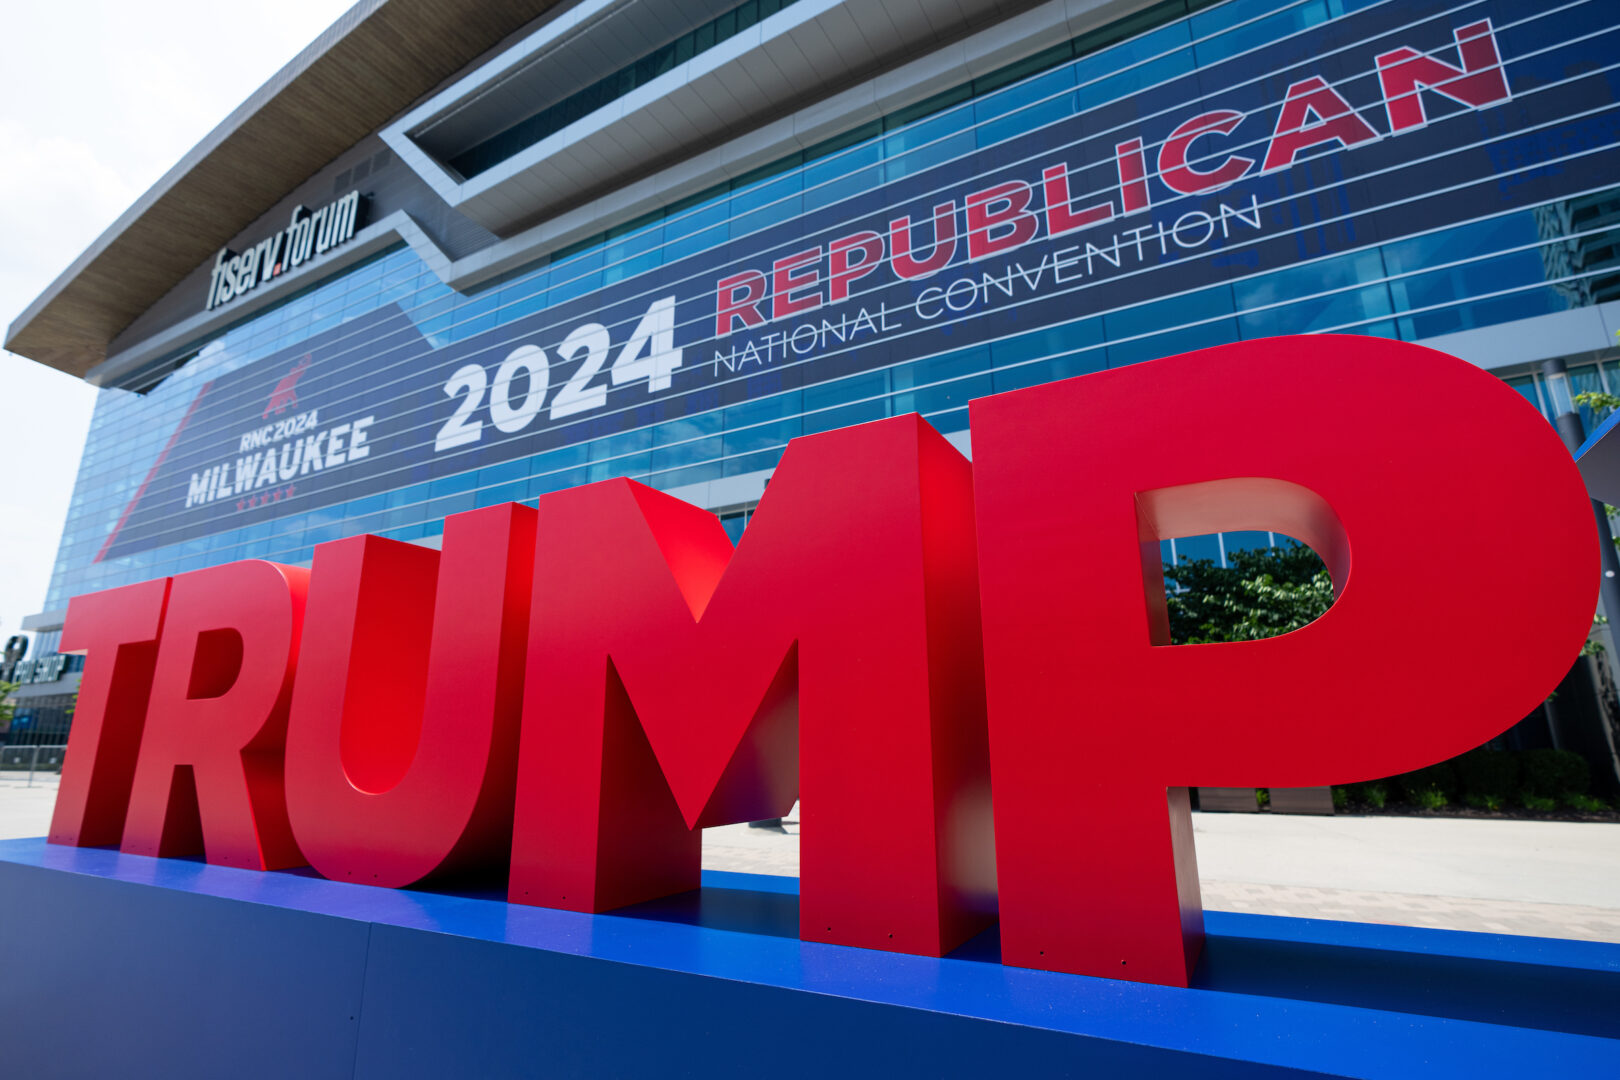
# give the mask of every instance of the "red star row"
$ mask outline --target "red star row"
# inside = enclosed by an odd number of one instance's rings
[[[284,487],[271,490],[272,491],[237,500],[236,507],[238,511],[280,501],[284,498],[291,498],[296,490],[296,485],[290,484]]]

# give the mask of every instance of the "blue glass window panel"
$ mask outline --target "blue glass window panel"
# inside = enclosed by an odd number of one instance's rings
[[[874,190],[885,181],[882,163],[883,147],[880,139],[873,139],[808,164],[803,169],[803,204],[806,212]]]
[[[1475,258],[1486,253],[1534,243],[1544,239],[1539,233],[1533,214],[1526,212],[1518,212],[1443,230],[1423,236],[1382,245],[1381,250],[1388,274],[1395,275],[1417,272],[1438,265]]]
[[[307,528],[303,537],[305,544],[312,547],[318,544],[348,537],[355,534],[351,524],[344,522],[334,522]]]
[[[713,438],[691,447],[691,457],[706,457],[699,464],[677,467],[664,467],[657,463],[661,460],[669,460],[668,455],[655,452],[649,483],[663,490],[712,481],[725,476],[719,438]]]
[[[455,311],[454,318],[449,330],[449,339],[453,341],[460,340],[494,329],[500,324],[499,303],[499,291],[491,289],[476,296],[462,298]]]
[[[408,309],[409,316],[423,335],[436,345],[446,344],[454,320],[455,294],[447,290],[443,293],[429,298],[421,298],[415,306]]]
[[[1073,64],[1076,80],[1082,87],[1087,83],[1107,76],[1127,66],[1152,59],[1191,43],[1190,26],[1186,20],[1178,20],[1165,26],[1091,54],[1079,58]],[[1078,42],[1077,47],[1084,47],[1083,42]]]
[[[561,468],[534,476],[527,482],[527,492],[530,499],[552,492],[579,486],[589,482],[589,465]]]
[[[694,207],[671,212],[665,223],[666,244],[663,250],[663,262],[667,264],[686,256],[708,250],[725,242],[728,235],[729,209],[730,201],[728,195],[716,195],[713,200]]]
[[[728,431],[723,438],[723,452],[727,457],[753,450],[769,450],[778,455],[790,439],[797,438],[802,432],[802,423],[798,417],[790,419],[754,425],[737,431]],[[751,469],[743,469],[739,471],[751,471]]]
[[[347,518],[347,524],[352,528],[352,535],[375,533],[383,526],[386,515],[386,511],[379,512]]]
[[[340,521],[345,517],[342,503],[331,506],[313,509],[301,515],[306,526],[322,525]]]
[[[1217,564],[1221,562],[1219,542],[1215,534],[1207,534],[1193,537],[1175,538],[1175,549],[1178,563],[1185,562],[1194,559],[1209,559]]]
[[[429,484],[422,483],[397,489],[388,493],[386,505],[391,508],[401,507],[411,505],[425,501],[429,495]]]
[[[424,506],[414,505],[389,510],[385,512],[384,525],[389,528],[394,528],[411,524],[419,521],[425,512]]]
[[[726,408],[722,411],[723,427],[728,432],[764,421],[797,416],[803,409],[803,395],[799,390],[771,395]]]
[[[989,373],[990,359],[988,346],[978,346],[899,366],[892,370],[893,385],[898,392],[892,396],[892,408],[896,416],[915,411],[925,416],[964,406],[972,399],[988,395],[994,391]]]
[[[885,134],[883,144],[887,176],[891,181],[970,154],[976,149],[971,106],[955,106],[935,116],[915,121]]]
[[[1275,3],[1245,2],[1221,4],[1210,12],[1192,16],[1191,21],[1194,39],[1208,36],[1219,26],[1232,26],[1245,19],[1256,20],[1194,45],[1199,64],[1211,64],[1326,21],[1331,17],[1326,0],[1316,0],[1288,7],[1264,18],[1267,7],[1276,7]]]
[[[617,457],[606,461],[595,462],[588,466],[587,481],[591,483],[618,477],[645,477],[651,470],[651,455],[649,451]]]
[[[610,241],[605,247],[603,279],[606,284],[628,278],[661,265],[663,258],[664,225],[660,222],[638,230],[627,236]]]
[[[1109,341],[1151,333],[1166,328],[1174,328],[1233,313],[1231,288],[1224,285],[1158,301],[1140,304],[1103,316],[1106,335]]]
[[[547,274],[542,271],[527,274],[504,285],[499,290],[498,309],[501,322],[506,323],[542,311],[548,306]]]
[[[732,193],[728,236],[733,239],[749,235],[773,225],[799,217],[802,213],[802,197],[803,175],[799,169],[792,169],[782,175],[753,184]]]
[[[470,471],[432,481],[429,486],[428,498],[436,498],[445,495],[473,490],[478,484],[477,473]]]
[[[1271,545],[1270,533],[1264,531],[1240,531],[1223,533],[1222,538],[1225,549],[1228,553],[1236,551],[1247,550],[1268,549]]]
[[[674,487],[716,479],[722,476],[723,439],[719,435],[723,420],[718,412],[710,412],[658,425],[652,429],[654,448],[651,461],[652,480],[655,485],[662,488]]]
[[[1245,339],[1331,330],[1343,332],[1347,329],[1391,314],[1392,309],[1387,288],[1381,284],[1367,288],[1338,293],[1306,300],[1297,303],[1241,315],[1238,321],[1241,334]]]
[[[1460,304],[1400,317],[1398,321],[1402,339],[1418,340],[1439,335],[1567,310],[1569,306],[1568,297],[1552,287],[1543,287],[1519,291],[1481,301]]]
[[[520,502],[528,497],[528,480],[519,480],[480,489],[476,494],[478,507],[487,507],[512,502]]]
[[[621,434],[592,440],[588,445],[590,465],[588,471],[589,483],[620,476],[645,476],[651,467],[651,456],[649,452],[652,441],[651,429],[643,428]]]
[[[1082,68],[1076,71],[1078,85],[1075,94],[1074,111],[1081,112],[1125,97],[1193,71],[1195,66],[1192,50],[1188,48],[1141,63],[1113,75],[1097,78],[1098,74],[1113,70],[1118,66],[1112,63],[1092,69],[1090,76]],[[1090,60],[1108,59],[1113,50],[1076,63],[1083,66]],[[1186,37],[1183,28],[1180,37]]]
[[[769,448],[727,457],[722,463],[724,476],[736,476],[776,468],[786,448],[784,444]]]
[[[1534,378],[1528,375],[1507,379],[1507,384],[1517,391],[1534,407],[1539,411],[1545,412]]]
[[[735,475],[774,467],[788,441],[802,434],[802,394],[797,391],[768,397],[724,410],[725,433],[723,443],[725,475]]]
[[[389,257],[385,256],[374,257],[348,270],[343,276],[334,282],[334,286],[349,295],[372,290],[380,286],[383,276],[389,265]]]
[[[386,508],[386,495],[380,493],[349,501],[341,508],[344,516],[350,518],[361,518]]]
[[[962,379],[966,376],[987,371],[991,367],[989,346],[976,346],[894,366],[889,373],[894,391],[904,391]]]
[[[836,380],[807,387],[802,391],[805,411],[802,421],[804,433],[809,434],[884,418],[889,415],[889,377],[886,371],[878,371]]]
[[[993,342],[990,347],[995,370],[992,382],[995,393],[1095,372],[1106,367],[1106,351],[1095,347],[1103,341],[1103,324],[1100,318],[1087,318]]]
[[[1231,287],[1235,305],[1239,311],[1271,304],[1282,303],[1296,298],[1353,287],[1362,282],[1379,280],[1385,276],[1383,260],[1377,248],[1318,261],[1234,282]]]
[[[530,465],[530,458],[520,458],[515,460],[481,468],[477,474],[477,484],[481,487],[524,478],[529,475]]]
[[[1545,277],[1544,265],[1538,250],[1526,250],[1475,261],[1392,281],[1390,287],[1397,310],[1404,311],[1466,299],[1486,293],[1496,292],[1542,281]]]
[[[385,290],[403,287],[413,292],[421,269],[414,256],[408,257],[401,254],[391,256],[384,260],[386,267],[381,278],[381,284]]]
[[[723,429],[722,414],[716,410],[669,421],[650,428],[654,447],[670,447],[676,444],[686,443],[706,435],[716,435]]]
[[[929,424],[942,434],[968,430],[970,423],[969,409],[962,407],[939,412],[932,412],[920,410]]]
[[[592,462],[611,460],[651,448],[653,441],[653,431],[649,428],[642,428],[596,439],[588,443],[588,460]]]
[[[1394,340],[1400,338],[1398,326],[1395,320],[1386,319],[1343,328],[1335,332],[1341,333],[1385,338]]]
[[[206,538],[209,550],[215,552],[232,547],[241,542],[242,538],[237,530],[226,530]]]
[[[566,260],[552,265],[550,299],[554,305],[593,292],[602,287],[603,248],[599,246],[590,250],[571,256]]]
[[[1067,64],[973,102],[973,110],[978,125],[975,131],[976,145],[980,147],[1023,135],[1040,127],[1064,119],[1073,114],[1073,95],[1063,92],[1075,86],[1073,66]]]
[[[530,458],[530,477],[585,463],[588,459],[588,444],[581,442],[557,448]]]
[[[1238,340],[1234,319],[1222,319],[1217,321],[1119,344],[1109,344],[1108,351],[1110,367],[1117,367],[1230,343]]]

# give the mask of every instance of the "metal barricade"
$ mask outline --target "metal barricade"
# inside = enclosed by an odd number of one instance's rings
[[[9,745],[0,748],[0,772],[7,773],[27,771],[27,786],[32,787],[37,772],[60,774],[65,756],[66,745]]]

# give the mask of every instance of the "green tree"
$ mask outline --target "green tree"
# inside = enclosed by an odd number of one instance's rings
[[[15,711],[15,704],[11,697],[12,693],[19,688],[20,684],[0,681],[0,730],[8,730]]]
[[[1293,542],[1277,548],[1228,552],[1226,568],[1209,559],[1185,559],[1178,565],[1165,564],[1167,599],[1172,644],[1188,644],[1252,640],[1273,637],[1298,629],[1323,614],[1333,601],[1332,581],[1320,558],[1308,547]]]
[[[1599,421],[1606,418],[1608,411],[1620,406],[1620,396],[1598,391],[1588,391],[1575,394],[1573,400],[1576,405],[1585,406],[1597,413],[1601,411],[1601,415],[1597,417]]]

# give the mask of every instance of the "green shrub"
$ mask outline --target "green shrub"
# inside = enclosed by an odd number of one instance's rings
[[[1436,788],[1428,788],[1417,791],[1416,798],[1418,805],[1424,809],[1438,809],[1446,806],[1448,802],[1447,797],[1444,793]]]
[[[1270,798],[1269,795],[1269,789],[1257,788],[1255,792],[1257,804],[1261,807],[1265,807],[1269,805]]]
[[[1524,787],[1529,794],[1549,799],[1571,795],[1585,795],[1588,791],[1590,780],[1589,766],[1582,756],[1571,751],[1547,749],[1535,749],[1523,752],[1522,760]]]
[[[1350,801],[1349,792],[1346,787],[1336,786],[1331,788],[1331,793],[1333,805],[1336,811],[1343,811],[1347,809]]]
[[[1381,809],[1385,806],[1388,798],[1388,791],[1386,785],[1380,781],[1376,781],[1356,785],[1356,793],[1358,801],[1374,808]]]
[[[1521,795],[1522,805],[1527,809],[1537,811],[1554,811],[1557,807],[1557,803],[1553,798],[1536,795],[1527,791]]]
[[[1454,759],[1453,764],[1462,791],[1470,796],[1496,800],[1498,805],[1518,789],[1520,782],[1520,763],[1512,752],[1479,748]]]
[[[1456,774],[1449,762],[1442,762],[1395,777],[1396,784],[1407,800],[1424,805],[1424,792],[1435,792],[1444,797],[1454,796],[1457,791]]]
[[[1563,797],[1566,805],[1575,810],[1586,812],[1601,812],[1609,809],[1608,804],[1601,799],[1589,795],[1570,793]]]
[[[1479,795],[1470,793],[1465,796],[1465,801],[1470,807],[1492,811],[1500,810],[1504,803],[1503,798],[1495,795]]]

